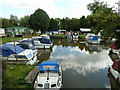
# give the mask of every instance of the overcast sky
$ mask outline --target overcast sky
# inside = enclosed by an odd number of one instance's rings
[[[91,3],[94,1],[92,0],[0,0],[0,17],[7,18],[9,18],[11,14],[14,15],[18,16],[19,18],[25,16],[25,15],[29,15],[33,13],[34,13],[35,10],[39,8],[42,9],[47,12],[47,13],[50,17],[51,18],[59,18],[57,17],[61,18],[66,17],[73,18],[71,17],[78,18],[79,18],[84,15],[85,16],[89,15],[91,12],[87,10],[87,4]],[[114,3],[118,2],[118,0],[99,0],[101,1],[105,1],[105,2],[107,1],[108,3],[111,7],[113,6],[117,7],[117,4]]]

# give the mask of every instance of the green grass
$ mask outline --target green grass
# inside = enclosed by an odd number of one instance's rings
[[[29,35],[31,36],[21,37],[5,37],[1,38],[0,42],[1,40],[3,45],[4,44],[6,43],[15,41],[20,40],[24,38],[28,38],[36,36],[39,36],[37,35],[31,35],[33,36]]]
[[[25,80],[25,78],[34,67],[35,66],[23,65],[18,64],[14,65],[16,64],[11,64],[5,63],[6,69],[4,70],[3,68],[3,88],[32,88],[32,85],[29,85]]]
[[[65,35],[61,35],[57,34],[54,36],[67,36]]]
[[[85,36],[87,35],[78,35],[83,39],[85,39]]]

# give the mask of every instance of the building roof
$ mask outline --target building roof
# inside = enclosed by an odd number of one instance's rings
[[[88,32],[89,31],[90,33],[91,29],[89,28],[80,28],[80,31],[83,32]]]
[[[43,61],[39,66],[39,70],[42,71],[58,71],[59,70],[59,66],[58,62],[54,61]]]

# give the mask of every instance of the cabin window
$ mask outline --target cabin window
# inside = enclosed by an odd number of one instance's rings
[[[27,57],[23,55],[18,55],[16,56],[15,54],[15,58],[26,59],[27,59]]]
[[[43,38],[39,38],[39,41],[42,43],[47,44],[51,44],[51,41],[49,39]]]
[[[52,84],[51,87],[56,87],[56,84]]]
[[[38,84],[38,87],[43,87],[43,84]]]
[[[30,54],[27,55],[28,58],[31,58],[32,56],[31,52]]]

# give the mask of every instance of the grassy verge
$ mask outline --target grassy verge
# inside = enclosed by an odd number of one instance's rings
[[[32,88],[32,85],[27,83],[25,80],[25,78],[34,67],[35,66],[23,65],[17,64],[13,64],[3,63],[3,78],[2,78],[3,80],[2,84],[3,82],[3,88]]]
[[[57,34],[54,36],[62,36],[63,37],[67,35],[61,35]]]
[[[79,35],[81,39],[85,39],[85,36],[87,35]]]
[[[20,40],[24,38],[28,38],[36,36],[39,36],[37,35],[29,35],[31,36],[21,37],[5,37],[1,38],[0,42],[1,40],[3,45],[4,44],[6,43],[15,41]]]

